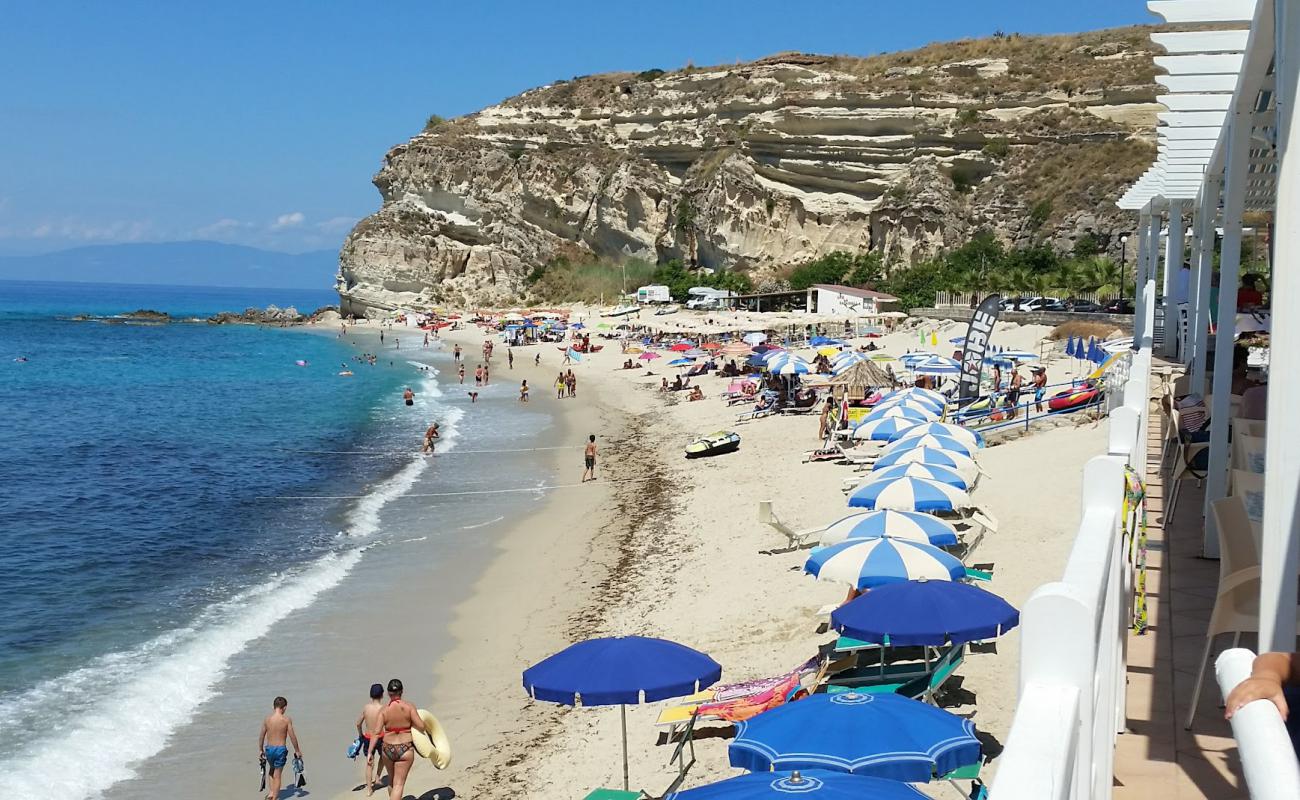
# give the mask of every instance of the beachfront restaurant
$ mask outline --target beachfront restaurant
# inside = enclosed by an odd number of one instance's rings
[[[1295,115],[1300,69],[1300,0],[1154,0],[1146,5],[1161,23],[1150,36],[1164,54],[1154,57],[1160,86],[1156,158],[1147,172],[1116,201],[1135,216],[1137,298],[1132,353],[1106,375],[1107,389],[1123,398],[1109,417],[1108,451],[1086,465],[1077,533],[1064,573],[1033,592],[1022,611],[1017,710],[990,789],[994,800],[1145,797],[1155,792],[1181,798],[1300,798],[1300,765],[1279,710],[1266,699],[1248,703],[1226,721],[1222,701],[1250,672],[1257,651],[1296,652],[1300,533],[1300,418],[1289,414],[1288,399],[1300,396],[1300,124]],[[1240,282],[1243,227],[1246,222],[1268,230],[1268,302]],[[1193,436],[1183,429],[1188,401],[1203,404],[1207,424]],[[1264,358],[1242,359],[1239,334],[1247,332]]]

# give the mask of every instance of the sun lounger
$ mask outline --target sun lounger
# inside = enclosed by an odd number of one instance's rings
[[[861,641],[847,637],[840,637],[834,645],[836,654],[858,654],[858,665],[833,675],[828,678],[827,692],[859,691],[869,693],[894,693],[915,699],[923,699],[932,703],[935,695],[964,661],[965,645],[918,648],[895,648]]]
[[[824,529],[819,527],[803,529],[797,531],[791,528],[778,518],[772,507],[772,501],[760,501],[758,508],[758,521],[771,527],[784,535],[787,539],[787,547],[792,550],[814,546],[817,538]]]
[[[804,678],[817,670],[818,657],[814,657],[787,674],[732,684],[719,685],[684,698],[680,702],[661,711],[656,721],[656,726],[667,727],[670,738],[691,728],[697,719],[741,719],[748,718],[767,708],[782,704],[794,694],[802,690]],[[824,675],[819,671],[810,685],[815,687]]]

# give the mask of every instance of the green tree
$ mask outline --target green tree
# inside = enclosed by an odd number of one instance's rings
[[[1123,266],[1104,256],[1095,256],[1081,263],[1082,282],[1084,287],[1101,295],[1127,294],[1132,282],[1126,274]]]
[[[883,280],[884,275],[882,257],[878,252],[860,253],[853,257],[853,265],[845,279],[846,283],[851,286],[862,287],[873,287]]]
[[[1058,288],[1065,294],[1067,299],[1077,297],[1086,290],[1086,278],[1082,267],[1078,261],[1065,261],[1058,266],[1055,277],[1055,282]]]
[[[839,284],[854,266],[854,257],[845,251],[835,251],[801,265],[792,270],[789,277],[790,287],[795,290],[803,290],[815,284]]]

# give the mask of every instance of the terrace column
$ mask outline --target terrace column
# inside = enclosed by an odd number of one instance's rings
[[[1135,350],[1144,346],[1142,337],[1145,326],[1144,318],[1150,314],[1151,310],[1146,304],[1143,289],[1145,282],[1151,244],[1149,235],[1151,215],[1149,210],[1145,210],[1140,213],[1136,234],[1138,239],[1135,263],[1134,320],[1133,338]],[[1121,276],[1121,297],[1123,293],[1123,276]]]
[[[1204,213],[1198,200],[1193,206],[1191,228],[1192,237],[1190,242],[1188,262],[1191,270],[1187,287],[1188,294],[1187,298],[1188,312],[1187,322],[1180,345],[1180,358],[1190,375],[1193,359],[1195,332],[1195,325],[1198,311],[1200,266],[1199,253],[1201,245]]]
[[[1223,185],[1223,175],[1215,174],[1206,177],[1201,190],[1202,227],[1197,261],[1199,269],[1196,294],[1197,299],[1196,326],[1194,330],[1193,359],[1189,391],[1203,395],[1205,391],[1207,367],[1208,333],[1211,322],[1210,303],[1214,248],[1216,233],[1216,218]]]
[[[1144,282],[1137,290],[1141,292],[1145,309],[1140,347],[1150,351],[1153,345],[1154,335],[1154,321],[1156,305],[1156,287],[1155,283],[1158,261],[1161,224],[1160,214],[1154,214],[1149,217],[1150,228],[1148,234],[1147,261],[1145,265]]]
[[[1238,278],[1246,176],[1252,127],[1249,114],[1233,110],[1225,122],[1229,128],[1224,190],[1223,224],[1224,232],[1220,256],[1220,286],[1212,390],[1210,451],[1204,505],[1205,529],[1202,554],[1208,558],[1217,558],[1219,554],[1217,534],[1211,503],[1226,496],[1229,455],[1229,436],[1232,357],[1235,339],[1236,293]]]
[[[1300,160],[1300,129],[1295,112],[1300,71],[1300,0],[1278,0],[1276,28],[1278,32],[1276,117],[1278,127],[1277,158],[1278,162],[1271,303],[1273,313],[1268,394],[1269,418],[1266,443],[1265,502],[1262,526],[1260,632],[1260,650],[1289,651],[1295,650],[1298,539],[1300,535],[1300,447],[1300,418],[1287,407],[1300,393],[1300,180],[1295,163],[1287,163],[1287,155]]]
[[[1184,242],[1183,205],[1182,201],[1170,201],[1168,232],[1166,241],[1165,260],[1162,288],[1164,311],[1164,332],[1163,355],[1174,356],[1177,350],[1176,344],[1179,333],[1179,314],[1178,305],[1187,299],[1174,291],[1183,263]]]

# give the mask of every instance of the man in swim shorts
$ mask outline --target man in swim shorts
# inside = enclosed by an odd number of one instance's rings
[[[264,719],[259,734],[259,760],[263,760],[270,771],[270,789],[266,796],[266,800],[277,800],[280,791],[283,771],[288,757],[287,741],[292,743],[296,759],[301,759],[302,755],[292,720],[286,713],[287,701],[283,696],[277,696],[273,702],[273,712]]]
[[[374,786],[374,762],[382,741],[382,733],[374,733],[379,727],[379,716],[384,707],[382,701],[384,689],[382,684],[376,683],[370,687],[369,693],[370,699],[363,707],[356,723],[358,734],[362,741],[361,754],[366,757],[366,768],[365,783],[367,796],[373,795]]]
[[[596,480],[595,471],[597,451],[596,439],[595,435],[589,435],[589,440],[585,448],[584,456],[585,470],[581,481]]]
[[[426,431],[422,451],[424,453],[433,453],[436,441],[440,438],[438,422],[434,422]]]

